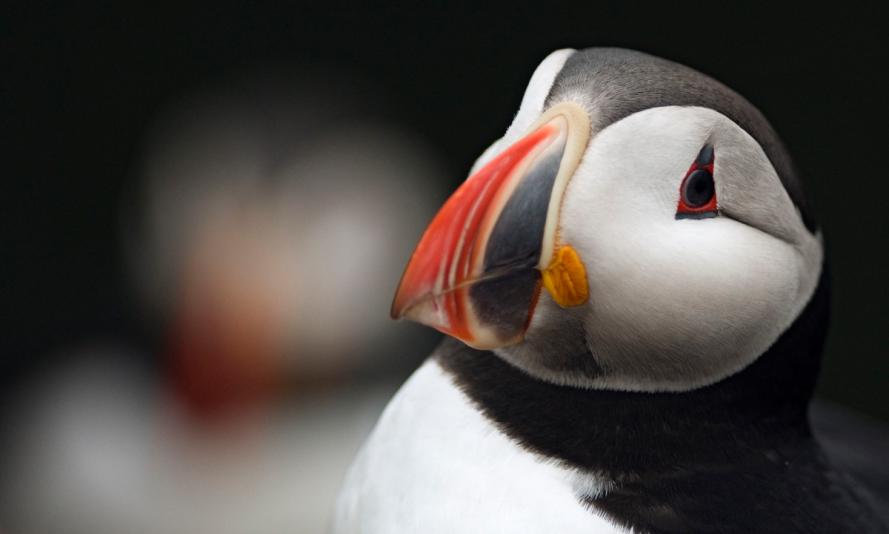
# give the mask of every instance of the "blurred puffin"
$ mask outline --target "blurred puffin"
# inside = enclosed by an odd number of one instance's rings
[[[814,389],[828,318],[828,287],[821,236],[787,152],[763,115],[738,94],[716,81],[682,65],[630,50],[595,48],[554,52],[536,68],[512,125],[476,162],[469,177],[440,210],[417,245],[395,297],[391,314],[428,324],[450,335],[393,398],[348,474],[333,524],[336,533],[826,532],[885,532],[874,498],[834,466],[811,432],[806,411]]]

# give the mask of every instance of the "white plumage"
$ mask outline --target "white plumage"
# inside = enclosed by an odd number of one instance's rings
[[[418,369],[389,404],[349,472],[337,505],[333,534],[379,534],[406,533],[445,534],[540,533],[544,532],[598,534],[627,532],[580,503],[577,496],[581,487],[586,494],[602,487],[597,479],[526,451],[499,431],[454,384],[433,358]]]

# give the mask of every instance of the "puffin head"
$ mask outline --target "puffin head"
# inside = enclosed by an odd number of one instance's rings
[[[824,248],[788,154],[766,119],[748,101],[715,80],[682,65],[629,50],[595,48],[553,52],[535,70],[512,126],[477,160],[468,178],[447,201],[424,233],[405,271],[393,302],[392,315],[425,323],[476,348],[489,349],[523,371],[548,382],[591,388],[632,391],[686,391],[714,383],[752,364],[796,320],[820,282]]]

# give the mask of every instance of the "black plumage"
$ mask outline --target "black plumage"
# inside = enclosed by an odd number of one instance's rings
[[[829,309],[829,287],[825,268],[816,291],[806,308],[770,349],[747,368],[713,385],[682,393],[652,393],[593,390],[554,385],[532,377],[490,352],[474,350],[454,340],[446,340],[434,355],[459,386],[502,431],[531,451],[601,476],[614,483],[605,495],[582,495],[580,500],[625,526],[651,533],[700,532],[704,533],[779,532],[886,532],[888,527],[878,516],[875,497],[837,466],[812,432],[807,412],[817,376]]]

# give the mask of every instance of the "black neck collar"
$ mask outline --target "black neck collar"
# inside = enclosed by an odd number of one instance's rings
[[[827,324],[829,304],[827,276],[823,271],[817,289],[802,313],[769,350],[747,368],[715,384],[684,393],[649,393],[604,391],[554,385],[532,377],[488,351],[475,350],[451,339],[442,343],[435,356],[462,389],[501,430],[528,449],[575,466],[616,477],[726,461],[775,444],[810,439],[806,411],[814,389]]]
[[[816,292],[800,316],[767,352],[744,370],[716,384],[684,393],[635,393],[590,390],[554,385],[533,378],[489,352],[474,350],[452,340],[444,342],[434,356],[471,400],[506,434],[531,451],[606,478],[611,488],[603,494],[577,494],[579,501],[635,532],[664,533],[787,533],[885,532],[885,527],[848,479],[833,470],[811,436],[806,414],[817,376],[829,308],[827,276],[823,273]]]

